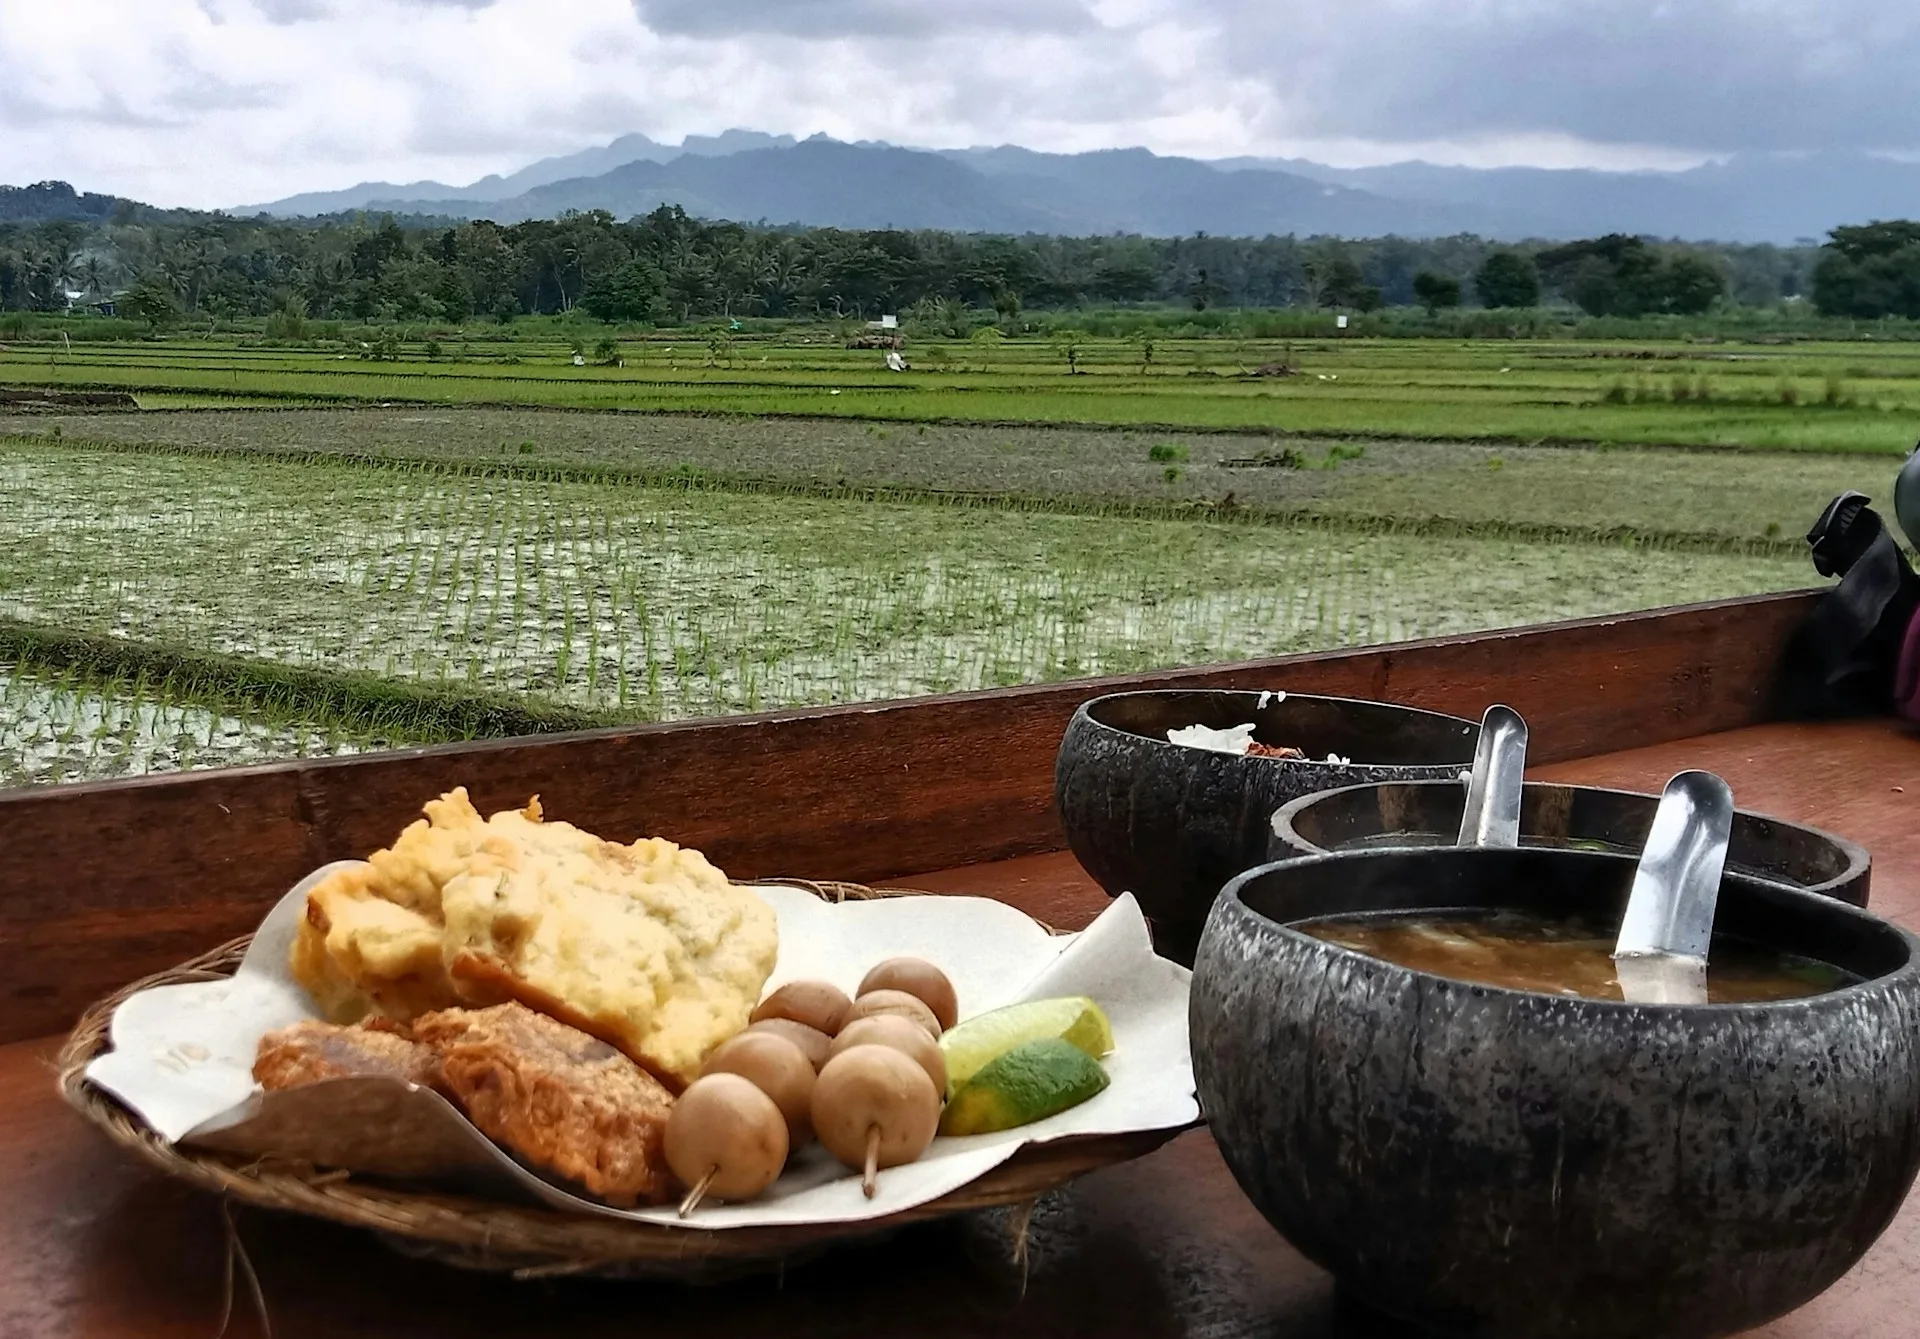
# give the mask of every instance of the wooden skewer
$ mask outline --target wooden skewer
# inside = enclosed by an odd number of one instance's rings
[[[876,1190],[877,1164],[881,1134],[880,1127],[876,1124],[870,1127],[868,1132],[862,1185],[864,1196],[869,1199],[873,1198]]]
[[[678,1217],[683,1219],[688,1217],[700,1203],[720,1169],[717,1163],[694,1185],[678,1207]]]

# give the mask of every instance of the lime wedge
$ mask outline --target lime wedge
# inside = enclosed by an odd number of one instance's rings
[[[947,1068],[950,1094],[994,1059],[1023,1044],[1044,1040],[1062,1040],[1095,1059],[1113,1050],[1113,1036],[1109,1020],[1093,999],[1083,996],[1040,1000],[1011,1005],[966,1019],[947,1031],[939,1040]]]
[[[977,1135],[1020,1127],[1070,1109],[1105,1089],[1111,1081],[1100,1063],[1077,1046],[1057,1038],[1026,1042],[996,1057],[956,1088],[943,1111],[939,1133],[952,1136]]]

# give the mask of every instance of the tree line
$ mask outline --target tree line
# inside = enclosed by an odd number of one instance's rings
[[[522,223],[355,216],[293,221],[129,208],[101,216],[0,222],[0,310],[54,311],[112,300],[123,314],[160,326],[179,319],[321,319],[433,323],[573,312],[612,322],[665,323],[712,317],[860,317],[947,305],[1017,323],[1021,311],[1123,304],[1233,308],[1528,307],[1559,300],[1597,316],[1704,312],[1720,302],[1769,307],[1820,281],[1837,251],[1763,246],[1678,246],[1618,235],[1555,246],[1504,246],[1471,235],[1434,239],[982,236],[929,231],[773,227],[702,221],[670,205],[623,223],[602,210]],[[1904,244],[1920,257],[1920,224]]]

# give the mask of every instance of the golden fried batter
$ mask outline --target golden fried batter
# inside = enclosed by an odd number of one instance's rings
[[[427,815],[364,865],[338,872],[313,889],[291,956],[292,972],[336,1022],[373,1014],[402,1019],[458,1004],[490,1005],[514,999],[612,1043],[676,1089],[691,1081],[711,1050],[743,1027],[775,960],[778,933],[772,910],[750,891],[735,887],[699,853],[656,838],[625,846],[604,840],[564,822],[543,823],[538,803],[482,819],[462,788],[425,805]]]
[[[415,1021],[415,1035],[438,1054],[444,1085],[477,1128],[530,1163],[581,1185],[593,1196],[618,1207],[664,1202],[674,1191],[663,1153],[664,1131],[674,1100],[664,1087],[612,1046],[515,1003],[482,1010],[455,1009],[427,1015]]]
[[[253,1074],[266,1090],[293,1088],[336,1078],[375,1075],[393,1077],[427,1087],[438,1083],[438,1062],[432,1050],[414,1040],[396,1025],[364,1025],[345,1027],[318,1021],[306,1021],[267,1034],[260,1040]]]

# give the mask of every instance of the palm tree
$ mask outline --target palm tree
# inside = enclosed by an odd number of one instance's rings
[[[107,264],[98,253],[90,253],[80,265],[79,273],[89,296],[96,301],[102,300],[107,294],[110,270]]]

